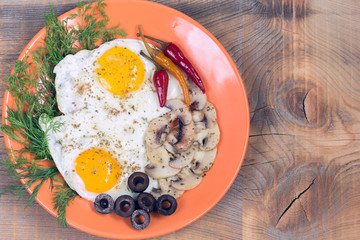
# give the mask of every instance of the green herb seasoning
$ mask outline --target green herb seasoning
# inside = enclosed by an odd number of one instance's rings
[[[104,42],[112,40],[118,36],[125,37],[126,33],[117,26],[110,28],[106,28],[109,19],[105,12],[106,4],[101,1],[90,4],[80,3],[76,12],[61,22],[56,18],[52,7],[50,14],[45,16],[46,24],[46,35],[40,47],[31,53],[33,59],[31,63],[28,56],[16,62],[14,68],[14,73],[6,77],[7,89],[14,98],[15,108],[6,110],[8,115],[6,119],[11,125],[1,125],[1,130],[13,140],[20,143],[24,146],[21,150],[10,150],[9,155],[11,155],[14,161],[9,158],[0,160],[7,168],[7,173],[17,180],[26,179],[26,183],[9,186],[0,192],[0,196],[6,193],[12,193],[20,198],[24,196],[30,186],[35,187],[28,201],[26,206],[30,205],[34,200],[40,188],[46,181],[50,181],[50,187],[53,194],[54,209],[58,214],[57,218],[62,227],[67,227],[66,214],[66,208],[77,195],[63,180],[57,177],[58,171],[56,167],[44,165],[41,161],[53,161],[47,145],[46,134],[39,126],[39,117],[45,113],[50,119],[59,115],[55,94],[54,80],[55,76],[53,72],[54,67],[68,54],[74,54],[83,49],[94,49]],[[76,18],[77,26],[69,26],[68,21]],[[53,124],[49,129],[56,131],[61,125]],[[34,156],[30,160],[27,156],[29,152]]]

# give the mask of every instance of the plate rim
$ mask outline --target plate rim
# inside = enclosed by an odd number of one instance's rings
[[[246,125],[244,129],[245,135],[245,143],[244,148],[238,156],[239,162],[237,165],[236,174],[233,175],[230,182],[220,195],[217,196],[216,200],[211,203],[200,215],[181,224],[176,227],[169,230],[166,229],[160,233],[143,236],[140,237],[136,235],[130,236],[132,237],[127,236],[126,239],[139,239],[156,237],[165,235],[174,232],[187,226],[199,219],[211,210],[225,195],[233,184],[242,166],[248,145],[250,128],[250,118],[248,98],[243,80],[236,65],[230,55],[217,38],[213,34],[194,19],[179,11],[173,8],[156,2],[152,2],[144,0],[105,0],[104,3],[120,2],[123,4],[138,2],[142,4],[154,5],[174,13],[177,16],[189,22],[206,34],[216,45],[225,56],[234,72],[237,77],[237,83],[243,91],[243,99],[245,103],[243,112],[246,116]],[[44,26],[26,45],[16,60],[22,60],[28,53],[32,46],[42,39],[46,33]],[[110,238],[123,239],[124,237],[103,234],[97,231],[90,231],[93,229],[83,226],[79,226],[68,218],[68,224],[77,230],[101,237]],[[2,125],[9,123],[5,118],[7,116],[8,102],[11,96],[7,89],[4,94],[2,117]],[[56,217],[57,213],[55,212],[36,197],[35,199],[47,212]],[[77,8],[76,7],[58,16],[58,20],[63,20],[72,13],[76,12]],[[3,132],[6,149],[11,149],[11,144],[12,140]],[[32,190],[28,188],[28,192],[32,195]],[[14,68],[10,71],[13,72]],[[20,181],[24,184],[23,180]]]

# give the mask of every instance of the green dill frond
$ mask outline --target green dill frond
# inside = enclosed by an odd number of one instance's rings
[[[65,183],[61,184],[63,185],[55,185],[56,191],[53,195],[54,210],[58,213],[57,219],[59,224],[63,227],[67,227],[66,214],[66,209],[69,204],[72,200],[74,200],[77,195],[77,193],[73,190]]]
[[[14,108],[7,108],[7,115],[6,119],[10,124],[1,126],[1,130],[11,139],[23,145],[22,150],[10,150],[9,154],[10,158],[0,159],[2,163],[6,166],[7,172],[14,180],[25,180],[25,184],[14,184],[1,190],[0,196],[9,192],[20,198],[26,195],[28,189],[32,187],[33,191],[27,202],[26,206],[31,205],[44,183],[49,181],[50,188],[53,193],[54,210],[58,212],[58,221],[63,226],[67,226],[66,217],[66,208],[77,195],[65,182],[57,177],[58,169],[54,166],[41,165],[40,161],[53,161],[47,143],[47,133],[42,130],[39,121],[40,117],[46,115],[49,121],[60,114],[56,99],[54,67],[67,55],[74,54],[82,49],[93,49],[104,42],[120,37],[125,37],[126,33],[118,26],[107,28],[109,19],[105,12],[105,4],[102,0],[88,5],[83,1],[79,3],[77,12],[70,15],[67,19],[60,21],[55,15],[52,6],[49,14],[44,16],[46,23],[46,35],[38,48],[30,53],[32,57],[31,63],[28,56],[16,62],[14,68],[14,72],[6,78],[7,89],[14,100]],[[50,121],[46,131],[59,131],[62,124],[55,121]],[[71,19],[76,19],[77,24],[71,27],[68,23]],[[29,160],[29,152],[33,156]]]
[[[6,167],[7,173],[11,176],[13,180],[17,180],[26,179],[25,184],[20,183],[8,186],[0,192],[0,197],[6,193],[10,193],[18,197],[18,199],[22,198],[27,192],[28,188],[32,186],[34,187],[33,192],[30,196],[26,204],[26,207],[32,204],[35,199],[40,188],[45,182],[46,180],[53,181],[53,178],[58,172],[57,168],[54,166],[49,167],[37,164],[35,161],[31,161],[27,157],[17,156],[16,159],[16,163],[12,162],[8,159],[0,159],[0,160]]]
[[[1,130],[12,139],[24,145],[23,152],[35,153],[35,159],[53,159],[44,146],[44,142],[46,142],[46,138],[44,133],[39,126],[38,119],[39,113],[46,113],[54,116],[54,106],[56,106],[56,100],[49,98],[46,101],[43,97],[45,90],[39,89],[39,81],[33,77],[34,73],[31,68],[31,64],[27,62],[28,58],[27,57],[22,61],[18,60],[15,64],[14,73],[10,75],[6,78],[7,85],[7,89],[14,98],[15,102],[15,109],[8,108],[6,121],[7,119],[12,125],[2,125]],[[40,90],[35,94],[31,92],[36,89]],[[44,155],[44,149],[46,153]]]
[[[86,5],[80,4],[77,14],[72,16],[81,19],[79,25],[75,28],[72,29],[76,37],[74,38],[78,41],[80,49],[93,49],[97,47],[97,44],[101,44],[107,41],[113,40],[118,36],[124,37],[127,35],[124,30],[120,29],[118,25],[114,27],[110,28],[105,28],[109,21],[109,19],[105,12],[106,4],[102,1],[98,1],[93,8],[93,4]]]
[[[77,8],[81,8],[85,5],[89,3],[86,1],[79,1],[77,7]]]

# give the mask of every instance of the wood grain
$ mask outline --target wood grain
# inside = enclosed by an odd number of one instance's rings
[[[242,218],[243,222],[242,233],[244,239],[276,238],[327,239],[356,239],[360,233],[359,184],[359,123],[356,119],[359,115],[358,104],[359,100],[359,44],[355,42],[359,35],[355,6],[359,2],[351,1],[278,1],[247,1],[253,12],[243,17],[243,25],[249,24],[243,28],[242,39],[242,49],[239,60],[241,72],[247,87],[251,110],[251,123],[250,142],[245,162],[240,172],[241,194],[243,203]]]
[[[155,1],[174,8],[190,16],[209,30],[223,45],[235,62],[246,86],[251,112],[251,125],[249,145],[244,163],[237,178],[227,194],[208,214],[189,226],[176,232],[156,239],[339,239],[357,239],[360,235],[360,177],[360,123],[358,119],[360,115],[360,2],[356,0],[244,0],[221,1],[201,0],[191,1]],[[6,77],[24,46],[45,25],[41,14],[49,12],[49,1],[39,1],[21,0],[17,1],[1,0],[0,5],[0,80]],[[57,225],[56,220],[36,203],[24,210],[26,198],[18,201],[10,195],[0,197],[0,230],[2,239],[101,239],[71,228],[63,229]],[[58,15],[75,7],[77,0],[57,0],[52,2]],[[1,166],[0,171],[0,187],[13,183]],[[3,158],[6,153],[4,143],[0,141],[0,153]],[[3,87],[0,94],[3,99]]]

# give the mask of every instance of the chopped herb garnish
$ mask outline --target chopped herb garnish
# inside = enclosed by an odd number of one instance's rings
[[[0,192],[0,196],[9,192],[20,198],[25,195],[29,186],[34,188],[26,206],[30,205],[35,199],[40,188],[46,181],[50,181],[50,189],[53,194],[54,209],[58,214],[57,219],[63,227],[67,227],[66,214],[66,208],[77,195],[64,181],[57,178],[58,170],[55,166],[49,166],[39,161],[53,161],[47,145],[46,133],[40,128],[39,119],[42,114],[46,114],[50,120],[59,115],[54,84],[55,76],[53,72],[54,67],[68,54],[74,54],[82,49],[92,50],[107,41],[113,40],[118,36],[125,37],[126,33],[117,26],[106,29],[109,19],[105,12],[105,4],[102,0],[91,4],[79,3],[77,12],[66,19],[61,21],[56,18],[52,7],[49,15],[45,15],[46,25],[46,35],[39,47],[27,55],[32,55],[32,63],[28,56],[16,62],[14,68],[14,72],[6,78],[7,89],[14,99],[14,108],[7,107],[7,120],[10,124],[1,126],[2,131],[13,140],[22,144],[23,148],[19,150],[9,150],[9,158],[0,160],[7,168],[7,173],[17,180],[24,179],[26,184],[18,184],[9,186]],[[54,123],[47,128],[52,131],[57,131],[62,125],[58,123]],[[67,23],[73,19],[77,20],[76,25],[71,26]]]

